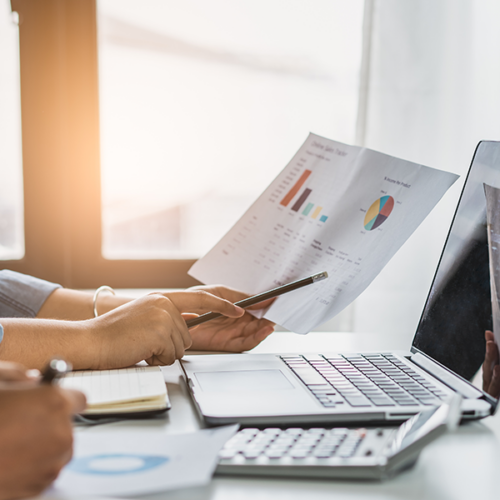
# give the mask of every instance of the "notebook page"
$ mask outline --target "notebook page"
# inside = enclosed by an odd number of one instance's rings
[[[68,374],[61,380],[60,385],[64,388],[68,388],[80,390],[86,395],[89,406],[122,402],[140,401],[166,395],[166,387],[162,371],[159,366],[137,366],[129,368],[108,370],[76,371]]]

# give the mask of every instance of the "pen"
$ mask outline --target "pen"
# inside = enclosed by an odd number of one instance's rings
[[[328,276],[328,272],[322,272],[313,275],[270,290],[253,296],[235,303],[238,306],[242,308],[246,308],[259,303],[276,297],[283,294],[297,289],[326,279]],[[209,312],[187,321],[185,322],[189,328],[222,316],[220,313]]]
[[[72,370],[72,365],[69,363],[61,359],[53,358],[55,359],[50,360],[42,372],[42,376],[40,382],[42,384],[54,384],[67,373]]]

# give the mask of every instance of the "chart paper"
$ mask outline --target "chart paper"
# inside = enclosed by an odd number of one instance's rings
[[[76,433],[73,459],[63,470],[54,484],[45,494],[51,498],[65,498],[69,495],[86,496],[104,495],[115,496],[135,496],[176,489],[203,485],[209,482],[217,465],[219,452],[227,440],[236,433],[238,425],[202,430],[194,433],[178,435],[168,435],[161,431],[152,431],[148,430],[129,432],[118,431],[96,432],[85,430]]]
[[[265,313],[265,317],[294,332],[305,333],[335,316],[361,294],[425,218],[451,185],[457,180],[457,175],[399,159],[368,149],[346,145],[311,133],[295,156],[258,199],[212,250],[191,268],[189,274],[204,283],[219,283],[255,294],[318,272],[328,271],[329,279],[279,297]]]

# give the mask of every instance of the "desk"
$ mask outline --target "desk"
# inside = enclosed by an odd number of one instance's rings
[[[500,458],[500,414],[485,420],[462,425],[455,433],[446,435],[430,445],[423,451],[415,467],[391,480],[381,483],[362,483],[338,481],[285,479],[254,479],[216,476],[207,487],[168,492],[147,497],[148,499],[197,500],[304,500],[342,499],[439,500],[491,500],[500,498]],[[408,349],[409,344],[406,338],[390,338],[373,334],[347,333],[312,333],[307,336],[300,336],[284,332],[277,332],[252,351],[260,353],[279,352],[359,351]],[[104,432],[113,429],[130,431],[162,429],[166,433],[182,433],[197,430],[200,426],[182,379],[180,366],[177,364],[163,368],[172,404],[172,408],[163,419],[144,421],[129,421],[77,430],[77,432]]]

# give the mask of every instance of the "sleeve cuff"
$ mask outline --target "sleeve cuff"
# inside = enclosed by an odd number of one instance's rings
[[[47,298],[55,289],[60,288],[60,285],[19,273],[8,270],[2,270],[0,273],[0,317],[34,318]]]

